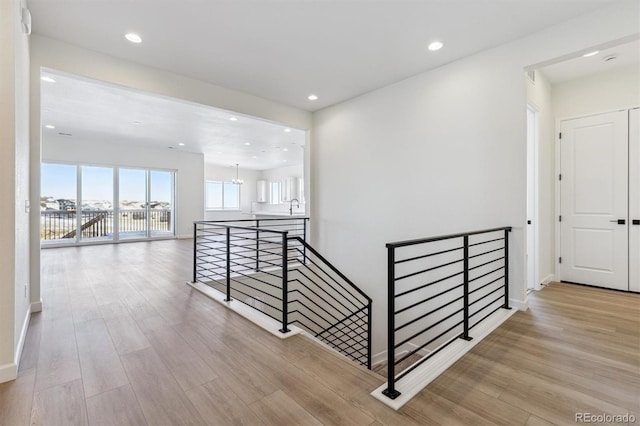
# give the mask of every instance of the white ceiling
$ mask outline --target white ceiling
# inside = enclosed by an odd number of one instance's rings
[[[60,0],[29,0],[34,32],[97,51],[312,111],[334,104],[474,53],[524,36],[603,6],[611,0],[344,0]],[[144,42],[136,45],[125,40],[124,34],[131,31],[141,34]],[[436,39],[444,41],[444,49],[434,53],[427,50],[427,44]],[[320,98],[314,102],[306,99],[311,92]]]
[[[575,58],[545,67],[540,69],[551,83],[555,84],[590,75],[613,70],[613,69],[631,66],[640,64],[640,40],[604,49],[599,50],[596,55],[585,57],[581,55]],[[607,60],[605,59],[615,57],[615,59]]]
[[[42,109],[43,144],[52,138],[73,138],[87,144],[126,143],[167,150],[171,149],[205,154],[205,160],[210,163],[227,166],[239,163],[242,169],[264,170],[291,165],[302,164],[306,135],[304,131],[210,107],[149,94],[113,85],[46,70],[42,75],[54,78],[55,83],[42,81],[41,105]],[[45,128],[52,124],[56,129]]]

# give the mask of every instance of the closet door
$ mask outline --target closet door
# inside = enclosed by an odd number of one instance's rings
[[[629,291],[640,292],[640,109],[637,108],[629,111],[629,218],[631,222],[629,229]]]
[[[620,111],[561,122],[561,231],[561,280],[628,291],[629,285],[629,251],[628,238],[629,234],[628,207],[629,184],[628,167],[628,111]]]

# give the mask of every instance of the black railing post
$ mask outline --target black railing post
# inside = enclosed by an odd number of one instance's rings
[[[192,283],[196,283],[196,278],[197,272],[196,274],[197,262],[197,223],[194,223],[194,230],[193,234],[194,238],[193,247],[193,272]]]
[[[396,399],[401,393],[395,389],[395,247],[391,246],[387,246],[388,250],[388,335],[387,361],[388,379],[387,388],[382,393],[391,399]]]
[[[367,367],[370,371],[372,367],[372,343],[371,345],[372,337],[372,302],[373,301],[369,300],[367,308]]]
[[[505,282],[504,287],[505,285],[505,298],[503,308],[506,309],[512,309],[509,305],[509,236],[510,228],[504,230],[504,247],[505,253],[504,257],[505,267],[505,273],[504,278]]]
[[[231,288],[231,274],[230,267],[231,269],[230,252],[230,228],[226,226],[226,298],[224,301],[228,302],[231,301],[231,294],[230,296]]]
[[[307,218],[303,218],[303,240],[306,244],[307,240],[307,237],[306,239],[307,233],[307,223],[308,219]],[[307,246],[303,245],[303,264],[306,264],[307,260],[306,253],[306,247]]]
[[[290,331],[288,328],[288,238],[288,233],[286,230],[282,235],[282,327],[279,331],[283,333],[286,333]]]
[[[463,302],[463,313],[464,317],[463,322],[463,334],[461,338],[468,341],[473,340],[469,335],[469,236],[465,235],[463,238]]]
[[[259,229],[260,225],[260,220],[256,220],[256,228],[258,228],[258,230],[256,230],[256,260],[255,271],[258,272],[259,270],[259,243],[260,233]]]

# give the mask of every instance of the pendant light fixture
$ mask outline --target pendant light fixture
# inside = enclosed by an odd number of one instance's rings
[[[239,179],[239,165],[240,164],[236,163],[236,178],[232,180],[232,183],[240,185],[244,183],[242,179]]]

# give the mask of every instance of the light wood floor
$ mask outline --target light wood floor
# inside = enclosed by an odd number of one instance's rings
[[[557,283],[529,297],[531,309],[515,315],[397,413],[372,398],[368,393],[385,381],[382,377],[339,358],[300,336],[281,341],[184,285],[190,276],[190,241],[160,241],[156,242],[43,250],[43,312],[33,316],[17,380],[0,385],[0,425],[52,424],[141,425],[205,424],[282,425],[361,425],[574,424],[574,412],[622,414],[632,412],[640,419],[640,296]]]

